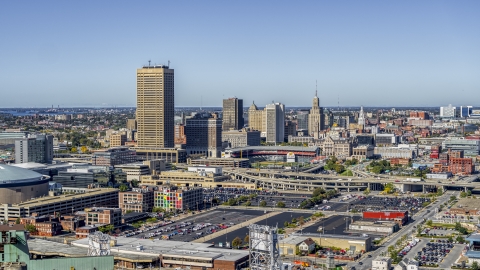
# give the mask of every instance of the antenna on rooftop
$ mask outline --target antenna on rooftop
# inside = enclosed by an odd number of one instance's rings
[[[317,83],[317,79],[316,81],[316,88],[315,97],[317,97],[317,90],[318,92]]]
[[[170,60],[168,60],[168,67],[169,69],[170,61]]]
[[[151,64],[151,60],[148,60],[148,64],[149,63],[148,65],[150,68]]]

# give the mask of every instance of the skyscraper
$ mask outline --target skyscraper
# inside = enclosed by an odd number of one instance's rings
[[[312,108],[308,117],[308,130],[309,134],[316,138],[320,137],[319,136],[319,132],[324,129],[324,121],[323,108],[320,107],[320,102],[318,97],[317,96],[317,90],[315,96],[313,99],[313,103]]]
[[[238,130],[242,129],[244,125],[243,110],[243,100],[236,98],[223,99],[223,118],[222,116],[223,121],[222,128],[224,131],[233,130]]]
[[[137,69],[137,109],[136,113],[137,125],[137,146],[142,147],[170,148],[174,147],[174,70],[169,68],[169,66],[162,65],[150,66],[150,65]]]
[[[185,132],[186,136],[186,149],[188,154],[193,155],[199,154],[204,156],[217,158],[221,157],[222,143],[222,120],[218,118],[216,114],[204,113],[197,113],[196,115],[186,120]]]
[[[274,103],[272,104],[267,104],[265,110],[265,114],[266,142],[273,142],[271,143],[279,142],[284,142],[285,122],[285,105],[281,103]]]

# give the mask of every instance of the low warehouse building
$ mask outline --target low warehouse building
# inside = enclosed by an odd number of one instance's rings
[[[453,214],[470,215],[480,215],[480,199],[477,199],[463,198],[453,205],[449,211],[449,212]]]
[[[124,260],[122,265],[126,267],[136,266],[138,269],[140,264],[145,268],[151,265],[157,267],[157,266],[174,268],[179,267],[190,267],[190,269],[199,269],[214,270],[218,269],[227,270],[234,270],[247,267],[249,258],[249,254],[248,250],[222,249],[212,247],[212,244],[175,241],[142,239],[135,238],[117,237],[115,245],[111,247],[112,254],[116,260]],[[72,242],[72,246],[88,249],[89,244],[87,238]],[[134,261],[137,256],[143,257],[142,261]],[[160,258],[160,262],[157,262],[158,258]],[[147,264],[147,260],[150,260]]]
[[[366,232],[370,232],[384,234],[391,234],[399,230],[399,226],[397,223],[393,222],[368,221],[357,221],[349,225],[349,230],[355,231]]]
[[[306,233],[300,234],[294,233],[288,238],[282,241],[285,241],[291,237],[300,236],[311,238],[317,244],[322,247],[336,247],[342,249],[347,249],[352,250],[353,247],[357,253],[363,251],[367,252],[371,250],[371,237],[367,236],[361,236],[339,235],[328,234],[314,233]]]

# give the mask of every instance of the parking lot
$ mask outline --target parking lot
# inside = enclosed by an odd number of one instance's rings
[[[409,251],[404,254],[399,252],[399,256],[411,259],[415,259],[419,262],[419,266],[432,266],[437,265],[441,269],[449,269],[455,262],[459,257],[464,246],[463,244],[458,244],[448,243],[448,241],[444,239],[439,239],[433,240],[436,242],[430,242],[431,240],[427,238],[422,238],[418,244],[412,247]]]
[[[217,198],[220,203],[226,202],[231,198],[237,198],[241,196],[248,196],[255,195],[255,197],[249,199],[252,206],[258,206],[262,200],[267,203],[267,207],[275,207],[278,202],[284,202],[287,208],[297,208],[301,202],[308,198],[306,195],[301,195],[289,193],[282,193],[275,191],[253,190],[246,189],[240,188],[218,188],[206,189],[206,187],[203,191],[205,201],[208,202],[212,201],[213,198]]]
[[[359,199],[350,203],[350,209],[355,210],[359,212],[368,211],[396,210],[408,210],[411,217],[417,212],[423,208],[422,204],[426,202],[430,202],[429,198],[402,197],[370,197]]]
[[[188,242],[193,240],[218,231],[223,230],[235,224],[240,223],[259,216],[264,215],[264,211],[229,209],[227,210],[214,210],[190,216],[177,221],[174,223],[141,233],[133,236],[139,238],[151,238],[168,239],[178,241],[184,241]]]
[[[358,216],[353,216],[339,215],[337,216],[333,216],[323,220],[321,220],[310,226],[303,229],[303,233],[322,233],[322,227],[323,229],[323,233],[327,234],[348,235],[348,226],[352,221],[356,221],[362,218]]]
[[[302,216],[306,218],[310,216],[309,214],[302,213],[288,212],[284,212],[279,214],[261,221],[261,222],[256,223],[260,225],[277,226],[277,224],[279,228],[284,228],[284,221],[290,221],[294,218],[297,219]],[[213,242],[216,247],[220,243],[230,242],[237,237],[243,240],[248,233],[248,227],[244,227],[239,229],[231,231],[228,228],[226,234],[216,238],[206,241],[209,243]]]

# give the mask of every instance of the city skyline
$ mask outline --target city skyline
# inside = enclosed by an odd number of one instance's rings
[[[273,100],[289,107],[308,106],[315,92],[315,80],[318,80],[318,93],[321,107],[352,106],[444,106],[450,104],[471,104],[471,96],[476,94],[480,88],[480,55],[478,51],[480,36],[476,28],[480,21],[475,11],[479,9],[480,3],[476,1],[465,1],[459,4],[447,1],[386,3],[378,1],[354,2],[305,2],[297,6],[289,2],[263,3],[239,3],[223,3],[210,1],[186,6],[181,3],[159,3],[151,2],[138,4],[102,2],[94,6],[76,3],[32,2],[25,3],[8,2],[0,12],[0,22],[10,27],[0,30],[5,42],[0,45],[2,56],[0,80],[0,107],[32,107],[131,106],[135,105],[135,77],[131,72],[152,60],[152,64],[170,64],[177,72],[175,106],[180,107],[221,106],[222,100],[231,97],[243,98],[245,106],[254,101],[262,107]],[[149,12],[156,9],[163,10],[156,20]]]

